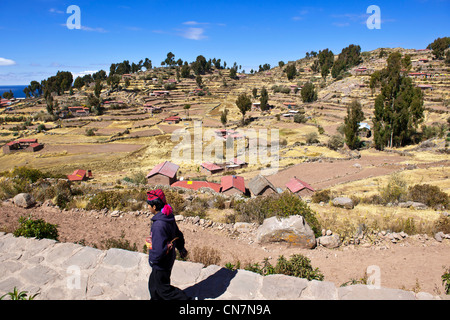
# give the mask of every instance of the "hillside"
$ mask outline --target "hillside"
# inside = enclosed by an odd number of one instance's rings
[[[247,187],[250,180],[262,172],[275,187],[284,190],[291,177],[296,177],[310,184],[316,191],[328,189],[333,196],[353,197],[360,204],[350,211],[338,209],[325,203],[310,203],[311,208],[318,214],[322,226],[340,234],[343,239],[364,223],[375,229],[382,227],[393,228],[394,221],[404,221],[394,226],[401,229],[407,219],[413,219],[417,225],[416,232],[432,233],[433,225],[447,208],[431,206],[424,210],[383,205],[374,201],[394,173],[398,173],[408,186],[429,183],[448,195],[450,191],[448,145],[448,128],[450,92],[450,71],[441,60],[434,60],[431,50],[397,49],[379,49],[361,54],[361,63],[351,68],[336,79],[328,75],[324,80],[319,72],[312,72],[318,57],[309,57],[290,62],[284,66],[250,74],[238,73],[235,79],[230,78],[230,69],[213,68],[201,76],[202,88],[198,85],[192,70],[189,78],[177,77],[177,67],[156,68],[122,76],[118,88],[113,88],[104,80],[100,96],[104,110],[99,116],[92,112],[86,115],[56,118],[48,114],[45,98],[41,97],[23,100],[5,109],[0,116],[3,120],[0,130],[0,141],[2,145],[19,138],[36,139],[45,147],[37,152],[0,153],[0,173],[18,167],[32,167],[55,175],[66,176],[78,169],[93,170],[93,180],[80,184],[84,187],[107,191],[132,190],[140,183],[146,184],[145,176],[156,165],[164,161],[171,161],[180,165],[177,178],[201,180],[220,183],[222,176],[228,174],[243,176]],[[329,140],[339,132],[347,113],[347,108],[355,98],[360,102],[368,125],[373,128],[374,101],[381,88],[370,89],[370,75],[386,67],[388,55],[394,51],[411,57],[411,68],[406,74],[423,90],[425,111],[421,131],[426,125],[428,134],[419,144],[380,151],[373,148],[373,135],[362,137],[364,145],[360,150],[350,150],[346,147],[330,148]],[[259,134],[259,140],[264,142],[270,138],[270,129],[279,129],[279,154],[269,154],[271,145],[268,140],[268,151],[246,167],[236,169],[231,172],[206,175],[200,168],[201,162],[208,161],[224,162],[219,158],[197,160],[194,152],[200,145],[195,140],[183,145],[173,132],[189,133],[189,137],[196,137],[195,125],[201,122],[203,133],[224,128],[220,118],[224,110],[228,111],[226,127],[247,135],[244,143],[233,147],[234,156],[240,156],[255,140],[247,136],[253,131]],[[60,95],[53,94],[55,112],[68,111],[70,107],[88,106],[88,96],[94,94],[95,84],[91,84]],[[254,109],[246,113],[246,126],[241,125],[242,116],[236,105],[236,98],[242,93],[249,95],[253,103],[259,103],[261,88],[266,88],[269,95],[268,104],[273,107],[266,111]],[[311,103],[302,103],[301,87],[310,82],[314,84],[318,99]],[[206,211],[206,217],[223,222],[228,218],[232,209]],[[296,65],[297,77],[288,81],[285,71],[286,65]],[[220,140],[213,143],[203,140],[202,147],[222,147],[224,143]],[[89,200],[83,199],[70,205],[84,210]],[[302,113],[306,122],[296,123],[291,115]],[[183,161],[174,160],[173,155],[183,153]],[[173,116],[181,117],[179,122],[164,120]],[[258,90],[256,98],[251,95],[254,88]],[[269,136],[264,135],[264,129],[269,129]],[[0,193],[5,201],[7,192]]]

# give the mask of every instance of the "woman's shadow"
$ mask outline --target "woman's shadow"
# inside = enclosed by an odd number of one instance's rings
[[[225,268],[222,268],[207,278],[192,286],[185,289],[184,288],[184,292],[190,297],[200,300],[210,299],[214,299],[219,297],[225,293],[231,281],[236,275],[237,271],[233,271]]]

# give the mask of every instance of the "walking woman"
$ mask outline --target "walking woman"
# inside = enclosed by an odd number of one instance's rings
[[[187,252],[184,246],[185,242],[183,234],[179,229],[176,223],[171,206],[167,204],[165,196],[161,188],[147,192],[147,202],[151,213],[153,213],[150,239],[147,244],[149,248],[149,261],[152,271],[149,280],[149,288],[151,300],[188,300],[190,299],[183,290],[175,287],[170,284],[170,278],[176,255],[175,248],[179,251],[182,258],[186,256]]]

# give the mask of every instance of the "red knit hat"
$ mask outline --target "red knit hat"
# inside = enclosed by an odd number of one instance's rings
[[[164,204],[167,204],[166,200],[165,195],[161,189],[155,189],[157,190],[152,190],[147,192],[147,197],[148,195],[147,201],[151,201],[156,199],[158,198],[163,201]]]

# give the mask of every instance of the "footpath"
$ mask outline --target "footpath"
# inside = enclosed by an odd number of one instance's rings
[[[21,291],[28,291],[29,295],[39,293],[34,300],[149,300],[148,279],[151,271],[146,254],[117,249],[101,250],[70,243],[61,243],[53,240],[18,237],[0,232],[0,296],[13,291],[14,287]],[[377,288],[364,285],[355,285],[344,287],[336,287],[334,283],[323,281],[314,281],[281,275],[264,276],[244,270],[233,271],[214,265],[206,267],[198,263],[176,261],[172,275],[172,284],[185,290],[189,296],[195,297],[199,300],[211,299],[230,300],[389,300],[438,300],[448,298],[423,292],[416,293],[397,289]]]

